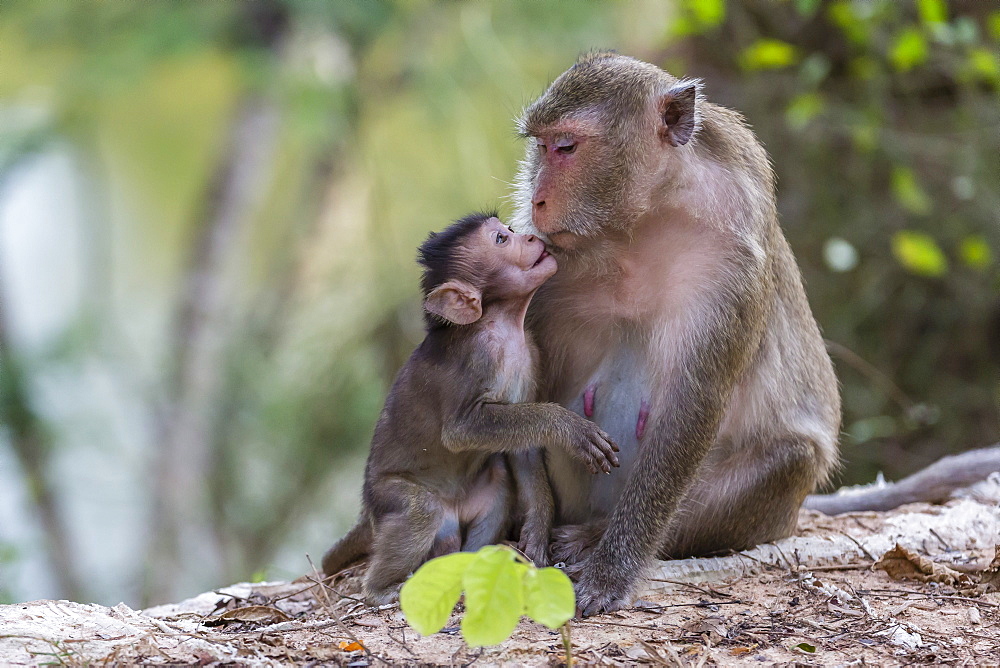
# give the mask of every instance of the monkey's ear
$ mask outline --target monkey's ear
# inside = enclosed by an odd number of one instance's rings
[[[428,312],[454,324],[465,325],[475,322],[482,316],[481,294],[479,290],[462,281],[455,280],[446,282],[432,290],[425,299],[424,307]]]
[[[699,120],[698,102],[700,85],[699,81],[682,80],[661,96],[658,103],[658,110],[663,123],[659,130],[660,138],[675,147],[687,144],[697,129]]]

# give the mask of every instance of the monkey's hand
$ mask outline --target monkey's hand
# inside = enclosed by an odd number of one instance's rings
[[[585,464],[592,474],[596,474],[602,471],[610,473],[611,468],[620,466],[616,453],[620,449],[610,437],[594,423],[583,418],[579,418],[576,422],[576,432],[570,442],[565,444],[566,448],[571,456]]]
[[[549,533],[547,528],[527,521],[521,530],[518,549],[533,562],[536,567],[545,567],[551,564],[548,545],[549,539]]]

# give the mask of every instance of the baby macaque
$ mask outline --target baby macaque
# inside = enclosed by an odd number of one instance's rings
[[[426,559],[461,550],[472,551],[507,538],[515,524],[520,524],[519,546],[535,563],[547,564],[553,502],[540,448],[561,448],[595,473],[619,466],[616,444],[592,422],[556,404],[534,403],[537,350],[524,331],[524,317],[533,294],[557,269],[556,261],[536,236],[514,233],[493,214],[472,214],[427,239],[419,251],[427,330],[426,337],[396,377],[376,426],[366,466],[361,515],[355,527],[323,556],[323,571],[329,576],[367,555],[371,560],[362,586],[368,603],[379,604],[393,600],[399,584]]]

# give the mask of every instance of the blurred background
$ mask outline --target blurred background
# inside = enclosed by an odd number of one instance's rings
[[[632,0],[627,2],[246,0],[241,2],[5,0],[0,6],[0,603],[44,597],[139,605],[163,602],[240,580],[300,576],[355,519],[367,442],[388,385],[422,334],[414,248],[428,233],[470,210],[496,205],[504,212],[521,145],[511,120],[584,50],[612,47],[685,76],[704,77],[708,98],[743,111],[774,158],[782,219],[838,369],[844,396],[843,484],[903,476],[943,455],[995,443],[1000,434],[1000,10],[994,2],[928,0]]]

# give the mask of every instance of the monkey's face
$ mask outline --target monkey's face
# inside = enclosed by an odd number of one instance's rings
[[[521,170],[522,200],[521,223],[526,216],[523,207],[530,207],[531,226],[542,234],[558,249],[569,251],[581,249],[588,239],[603,235],[611,227],[624,227],[633,217],[626,204],[633,200],[624,189],[633,181],[630,177],[628,152],[612,134],[607,132],[596,112],[559,120],[551,126],[534,129],[528,140],[527,155]]]
[[[487,220],[470,244],[471,251],[490,277],[489,293],[499,298],[513,298],[530,294],[555,273],[557,266],[555,258],[548,253],[542,240],[531,234],[517,234],[495,217]]]

